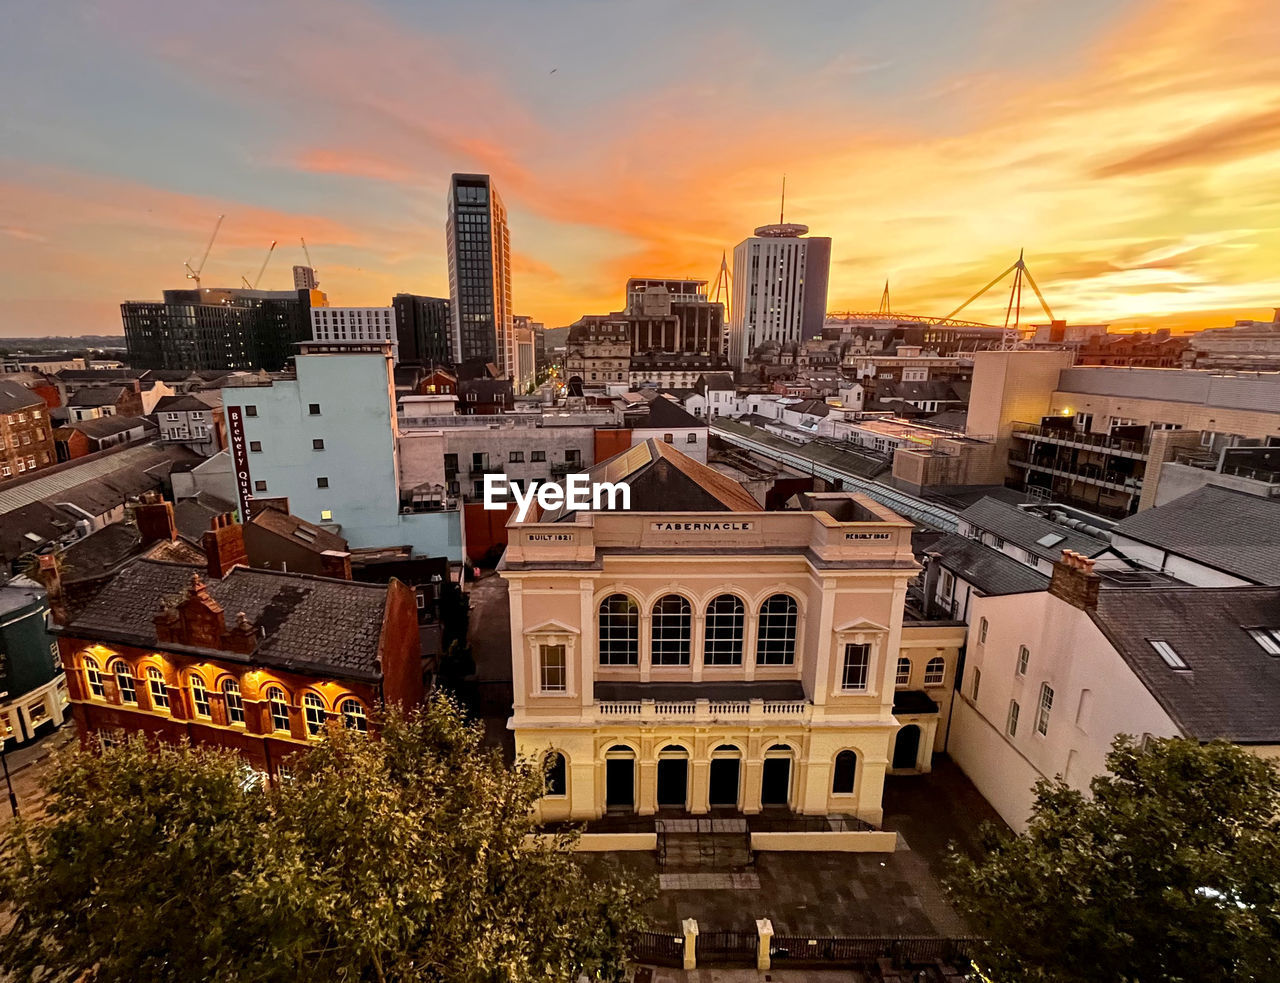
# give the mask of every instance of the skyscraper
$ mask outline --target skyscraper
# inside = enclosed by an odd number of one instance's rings
[[[447,251],[455,362],[478,359],[494,363],[511,378],[517,371],[513,328],[510,273],[510,249],[506,210],[489,176],[482,174],[453,174],[451,178],[446,226]]]
[[[402,293],[395,295],[392,301],[395,317],[400,361],[405,364],[436,365],[452,365],[455,359],[449,299]]]
[[[734,252],[733,291],[729,337],[729,359],[738,368],[757,347],[767,342],[790,344],[819,335],[824,321],[827,297],[831,238],[806,237],[808,226],[788,223],[758,227],[752,236],[738,244]]]

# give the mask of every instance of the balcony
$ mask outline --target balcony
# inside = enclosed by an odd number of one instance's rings
[[[812,717],[812,705],[806,700],[767,700],[756,698],[741,700],[721,700],[705,699],[670,701],[646,699],[631,701],[596,701],[595,706],[597,717],[603,720],[621,720],[647,722],[679,721],[697,723],[715,723],[722,722],[747,723],[786,720],[793,722],[806,722]]]
[[[1144,461],[1148,460],[1148,446],[1140,442],[1101,434],[1077,432],[1069,429],[1047,428],[1038,424],[1019,422],[1013,424],[1012,435],[1017,438],[1069,447],[1093,450],[1109,455],[1127,457]]]
[[[1110,473],[1093,474],[1080,470],[1066,470],[1033,461],[1010,457],[1009,464],[1016,467],[1048,474],[1134,496],[1141,494],[1143,484],[1141,478]]]

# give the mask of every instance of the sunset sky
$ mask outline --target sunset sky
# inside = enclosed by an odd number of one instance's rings
[[[722,251],[777,215],[780,175],[787,173],[787,217],[833,239],[830,309],[874,309],[887,276],[896,310],[943,315],[1026,249],[1027,261],[1059,318],[1182,328],[1269,316],[1280,297],[1280,5],[1273,0],[842,0],[832,2],[611,0],[274,0],[49,2],[10,0],[0,37],[0,335],[120,333],[119,301],[158,299],[163,289],[184,286],[183,260],[197,261],[218,214],[227,215],[203,276],[206,287],[252,280],[272,238],[280,242],[261,286],[286,289],[304,236],[333,305],[386,304],[397,290],[447,296],[443,223],[449,173],[490,172],[510,209],[516,311],[555,326],[619,308],[627,275],[716,275]],[[1007,292],[966,315],[1002,322]]]

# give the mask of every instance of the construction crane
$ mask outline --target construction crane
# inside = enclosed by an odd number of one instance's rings
[[[184,263],[187,278],[195,281],[196,288],[200,290],[200,277],[225,215],[219,215],[203,255],[198,266],[193,269],[188,261]]]
[[[277,242],[273,240],[270,245],[266,255],[255,279],[251,286],[243,275],[241,279],[249,289],[257,289],[263,275],[276,246]]]
[[[307,266],[312,270],[313,274],[317,272],[313,264],[304,238],[300,236],[300,242],[307,262]]]

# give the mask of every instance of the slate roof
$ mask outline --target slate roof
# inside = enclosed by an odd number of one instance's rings
[[[70,396],[67,405],[71,407],[96,407],[115,406],[128,390],[122,386],[91,386],[81,389]]]
[[[72,579],[95,575],[115,565],[138,551],[141,536],[136,526],[124,523],[114,523],[66,546],[62,556],[64,575]]]
[[[152,476],[157,480],[179,461],[198,460],[199,456],[180,447],[158,447],[152,444],[134,444],[110,448],[87,457],[67,462],[0,484],[0,516],[5,516],[13,510],[43,499],[53,504],[70,489],[96,479],[115,478],[132,472],[145,477]]]
[[[205,412],[210,412],[211,408],[209,403],[193,395],[187,394],[162,397],[155,405],[153,409],[153,414],[163,412],[188,412],[192,411]]]
[[[69,535],[74,529],[74,521],[67,513],[41,501],[35,501],[4,514],[0,523],[0,560],[7,564],[24,554]]]
[[[664,428],[682,429],[707,427],[706,421],[695,417],[674,401],[665,397],[660,396],[648,402],[649,412],[647,419],[643,421],[638,421],[638,427],[643,429]]]
[[[729,373],[707,373],[699,376],[695,383],[695,389],[704,394],[708,391],[714,390],[725,391],[734,391],[735,387],[733,376]]]
[[[960,513],[960,518],[984,530],[1000,537],[1040,557],[1053,561],[1060,559],[1063,549],[1070,549],[1088,557],[1095,557],[1109,548],[1109,543],[1028,511],[1005,503],[991,497],[985,497]],[[1043,545],[1038,541],[1048,536],[1063,537],[1050,545]]]
[[[44,401],[40,396],[20,384],[6,380],[0,380],[0,413],[10,413],[33,407],[44,407]]]
[[[1266,498],[1215,486],[1205,486],[1161,506],[1141,511],[1119,522],[1114,530],[1115,535],[1139,541],[1257,584],[1280,585],[1280,498]]]
[[[987,596],[999,596],[1043,591],[1047,589],[1050,578],[998,551],[955,533],[950,533],[929,547],[929,552],[939,554],[939,564]]]
[[[265,529],[289,540],[295,544],[317,553],[328,551],[349,552],[348,541],[342,537],[292,514],[286,513],[276,508],[267,508],[260,510],[251,521],[252,525]]]
[[[208,531],[215,516],[233,509],[217,508],[195,498],[178,500],[174,505],[174,524],[180,536],[195,543],[201,543],[204,532]]]
[[[793,411],[806,415],[818,417],[826,417],[830,412],[830,407],[824,400],[810,399],[788,408]]]
[[[140,427],[144,429],[155,430],[155,424],[143,417],[128,417],[114,415],[90,420],[71,422],[61,429],[79,431],[94,439],[100,439]]]
[[[1280,744],[1280,657],[1270,656],[1244,629],[1256,627],[1280,628],[1280,587],[1236,587],[1232,588],[1171,588],[1102,591],[1091,617],[1156,700],[1187,735],[1202,740],[1221,738],[1243,744]],[[1150,638],[1168,642],[1187,664],[1187,670],[1172,669],[1150,645]]]
[[[242,611],[261,632],[257,648],[249,657],[223,652],[218,658],[373,681],[382,677],[378,658],[388,586],[236,566],[224,579],[207,581],[210,596],[221,605],[229,629]],[[205,575],[202,567],[143,558],[131,561],[86,604],[74,613],[61,633],[81,638],[128,642],[159,648],[153,620],[165,599],[180,598],[191,584],[193,574]]]

